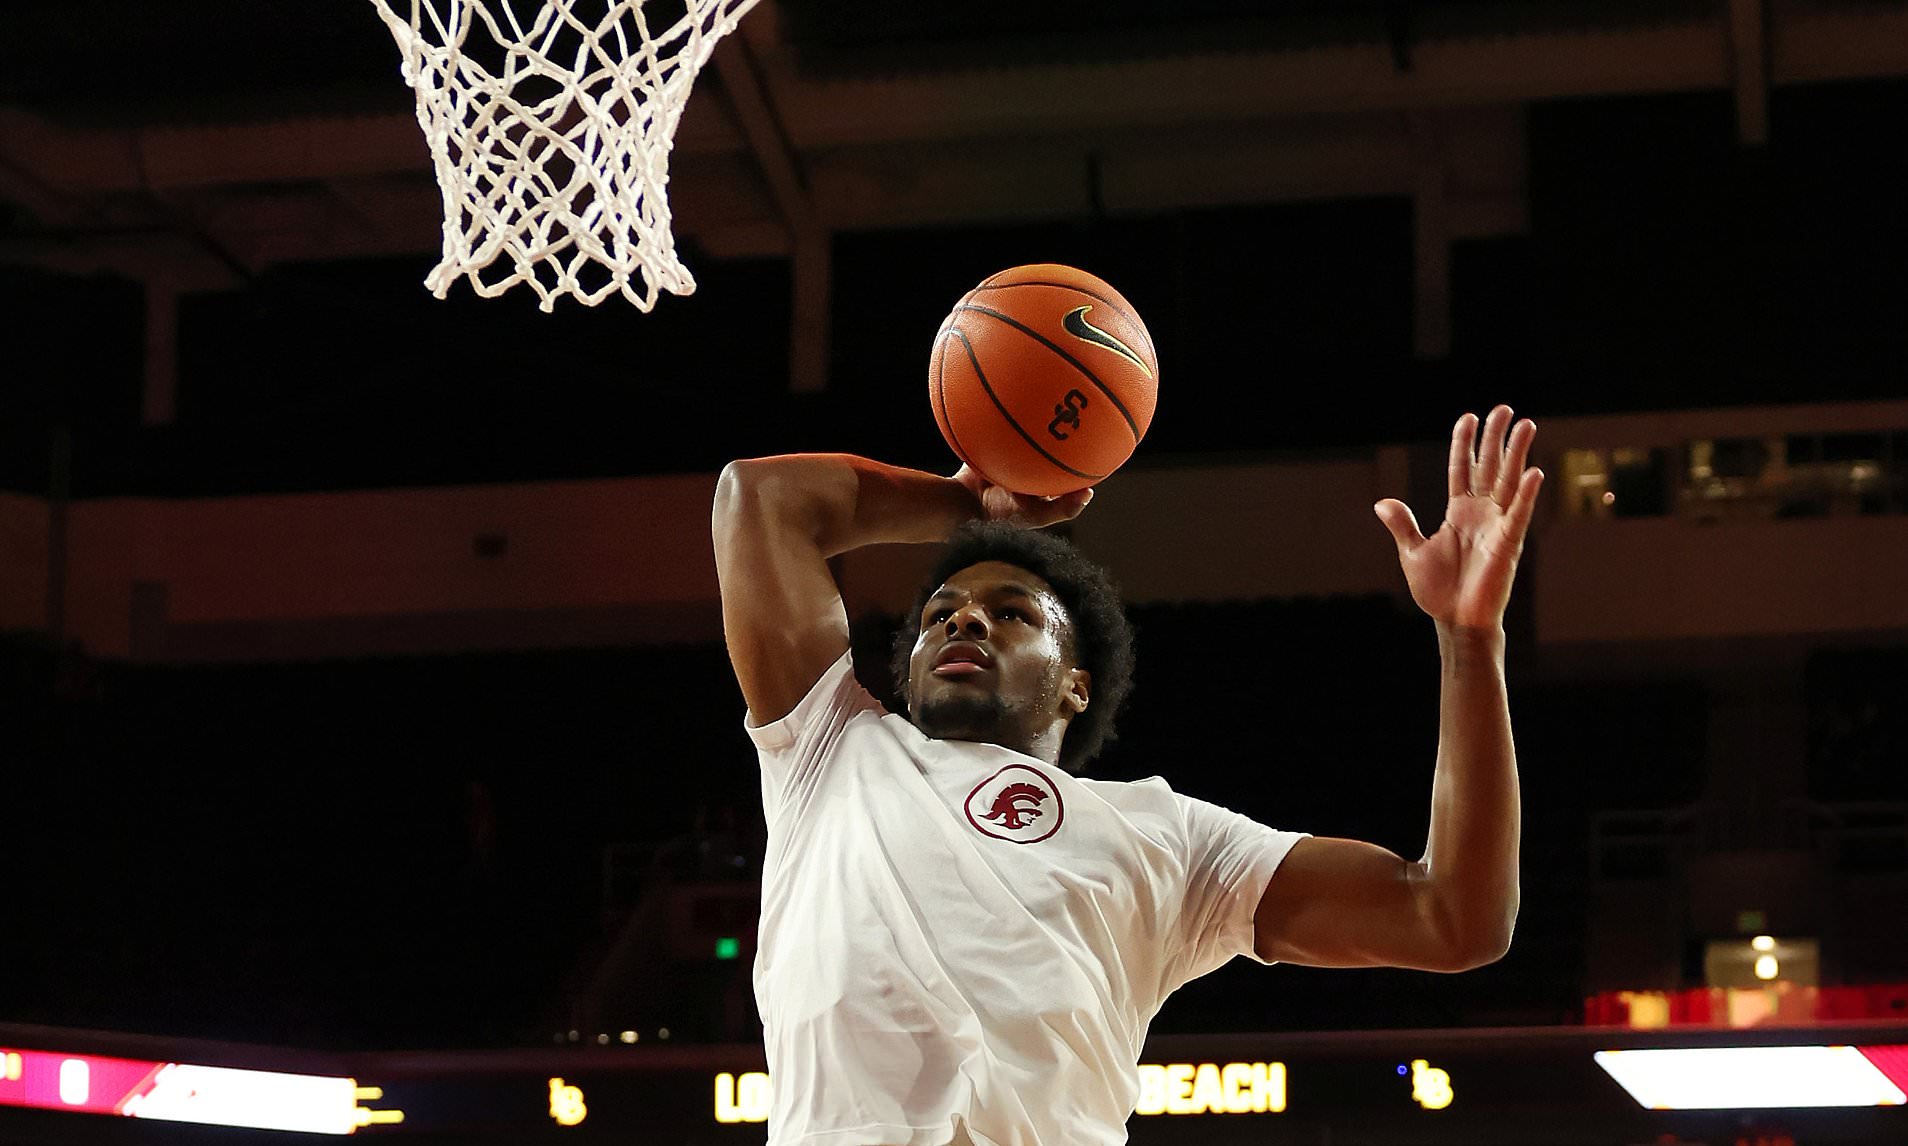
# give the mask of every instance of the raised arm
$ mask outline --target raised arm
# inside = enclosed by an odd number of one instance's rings
[[[715,497],[712,528],[726,639],[732,664],[754,724],[769,723],[787,714],[828,667],[848,648],[848,620],[827,560],[848,550],[875,543],[922,543],[942,541],[961,523],[977,516],[1012,517],[1033,525],[1051,524],[1077,514],[1086,501],[1085,494],[1049,501],[1015,495],[991,486],[966,469],[951,478],[892,466],[850,455],[809,453],[732,462],[721,474]]]
[[[1502,618],[1542,478],[1540,470],[1523,468],[1536,427],[1526,419],[1511,432],[1512,411],[1502,405],[1491,412],[1476,454],[1478,420],[1467,413],[1452,432],[1447,520],[1428,540],[1407,506],[1390,498],[1374,507],[1395,540],[1414,599],[1436,623],[1442,661],[1439,743],[1433,782],[1429,837],[1423,858],[1412,863],[1376,845],[1341,839],[1307,839],[1294,846],[1267,887],[1256,915],[1256,949],[1263,958],[1319,966],[1398,966],[1437,971],[1463,970],[1493,961],[1507,951],[1518,907],[1519,791],[1505,680]]]

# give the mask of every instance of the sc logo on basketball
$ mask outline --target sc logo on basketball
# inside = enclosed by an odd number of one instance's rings
[[[1080,412],[1088,405],[1088,398],[1079,389],[1072,389],[1065,394],[1063,402],[1055,405],[1055,416],[1047,429],[1055,439],[1065,441],[1070,434],[1060,428],[1063,424],[1071,428],[1078,428],[1081,424]]]

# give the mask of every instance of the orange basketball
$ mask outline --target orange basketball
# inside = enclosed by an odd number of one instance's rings
[[[992,483],[1023,494],[1057,495],[1094,485],[1126,462],[1147,430],[1155,410],[1157,363],[1152,340],[1134,309],[1115,289],[1091,274],[1064,265],[1038,264],[1012,268],[990,277],[960,299],[936,336],[931,357],[929,397],[938,426],[956,456]]]

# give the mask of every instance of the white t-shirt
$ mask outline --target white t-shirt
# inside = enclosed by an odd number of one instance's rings
[[[748,731],[759,750],[768,839],[755,981],[772,1084],[771,1146],[944,1146],[966,1134],[979,1146],[1069,1146],[1122,1143],[1139,1093],[1136,1066],[1149,1022],[1172,990],[1242,954],[1254,956],[1253,914],[1268,880],[1300,835],[1274,830],[1215,805],[1175,793],[1161,778],[1119,783],[1083,779],[1022,753],[994,745],[930,739],[861,689],[844,654],[786,717]]]

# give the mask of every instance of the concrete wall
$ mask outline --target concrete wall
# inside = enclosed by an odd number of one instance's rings
[[[1652,641],[1669,639],[1833,634],[1908,628],[1908,516],[1701,523],[1677,518],[1562,522],[1541,532],[1533,585],[1539,643]]]
[[[246,652],[308,655],[430,650],[489,644],[589,643],[597,626],[613,641],[630,636],[618,608],[635,607],[644,615],[714,603],[715,579],[707,526],[713,474],[618,480],[169,501],[114,499],[75,504],[71,510],[67,630],[98,656],[165,655],[167,651],[140,637],[155,625],[187,643],[169,642],[173,655],[219,655],[217,646],[234,642]],[[262,643],[243,628],[272,625],[279,637]],[[525,618],[544,618],[556,637],[540,638]],[[392,623],[434,617],[439,624],[389,629]],[[490,640],[484,639],[485,618],[504,617]],[[135,617],[135,596],[149,615]]]
[[[70,510],[66,629],[96,655],[191,659],[236,656],[302,656],[709,638],[720,633],[709,523],[714,474],[612,480],[167,501],[117,498],[73,504]],[[1369,507],[1387,482],[1402,483],[1402,450],[1362,459],[1135,470],[1110,482],[1072,533],[1084,548],[1113,567],[1133,600],[1216,600],[1403,591],[1394,550]],[[44,503],[15,499],[0,505],[0,522],[39,541],[9,547],[0,602],[11,627],[42,628],[46,561]],[[852,608],[900,611],[910,602],[932,547],[880,547],[842,558],[837,570]]]
[[[1141,470],[1119,475],[1099,489],[1089,510],[1067,528],[1075,543],[1114,572],[1128,602],[1242,600],[1405,592],[1394,545],[1370,507],[1382,496],[1406,496],[1404,450],[1390,447],[1368,457],[1304,462],[1266,462]],[[839,573],[850,607],[872,607],[896,614],[907,609],[932,557],[932,547],[885,546],[845,555]]]
[[[73,503],[68,514],[65,629],[97,655],[178,658],[339,655],[714,638],[720,630],[708,521],[713,474],[587,481],[170,501],[120,499]],[[1533,610],[1539,644],[1562,650],[1908,631],[1908,516],[1702,522],[1686,519],[1559,519],[1545,502],[1538,514],[1519,593]],[[1369,507],[1382,495],[1410,499],[1426,529],[1435,528],[1443,501],[1442,447],[1431,443],[1348,455],[1173,464],[1162,458],[1106,481],[1089,512],[1069,528],[1079,545],[1112,568],[1133,602],[1405,593],[1394,550]],[[1540,465],[1577,446],[1676,445],[1695,437],[1908,426],[1908,402],[1545,420]],[[45,629],[48,513],[43,501],[0,495],[0,628]],[[903,611],[931,554],[922,547],[880,547],[844,556],[835,567],[852,610]]]

